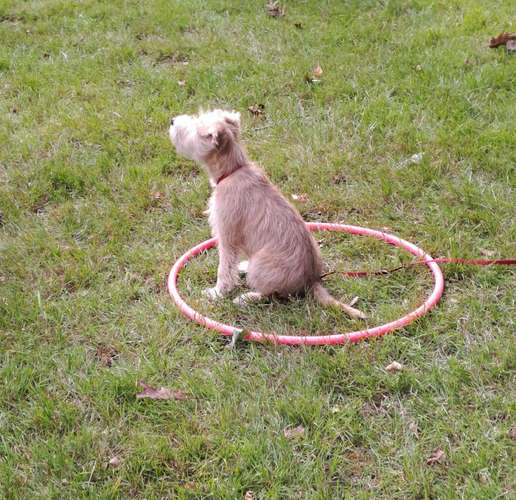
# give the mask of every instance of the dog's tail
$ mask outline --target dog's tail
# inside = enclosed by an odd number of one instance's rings
[[[325,305],[335,306],[341,309],[351,316],[355,318],[366,319],[366,315],[361,311],[335,299],[319,281],[313,285],[312,289],[314,297],[320,304]]]

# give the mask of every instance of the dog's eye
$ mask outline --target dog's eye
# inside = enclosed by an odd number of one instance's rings
[[[214,136],[214,134],[209,132],[205,129],[199,129],[198,132],[199,137],[204,140],[212,140]]]

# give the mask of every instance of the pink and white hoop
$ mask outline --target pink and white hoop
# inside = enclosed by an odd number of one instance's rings
[[[281,335],[249,331],[243,339],[252,341],[291,345],[328,345],[341,344],[347,342],[358,342],[367,338],[381,336],[406,326],[435,307],[441,298],[444,288],[444,279],[439,265],[432,261],[432,257],[414,244],[392,235],[381,231],[349,225],[328,223],[306,223],[310,231],[332,231],[343,232],[356,235],[369,236],[406,250],[412,254],[424,260],[426,265],[432,273],[434,284],[433,290],[423,304],[403,317],[385,324],[376,327],[345,333],[316,336],[299,336]],[[171,269],[168,279],[168,290],[173,300],[185,316],[201,325],[227,336],[242,332],[242,329],[221,323],[200,314],[193,309],[182,299],[177,288],[177,282],[180,271],[188,261],[204,251],[215,247],[217,243],[216,239],[212,238],[197,245],[180,257]]]

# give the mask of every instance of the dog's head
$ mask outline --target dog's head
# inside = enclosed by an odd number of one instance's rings
[[[171,140],[179,154],[195,161],[204,162],[209,158],[217,154],[223,155],[230,148],[233,143],[238,142],[240,131],[240,113],[217,109],[212,111],[201,113],[197,115],[180,115],[173,118],[170,125],[169,134]]]

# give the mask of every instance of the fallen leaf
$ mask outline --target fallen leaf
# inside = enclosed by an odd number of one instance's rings
[[[418,436],[418,427],[416,423],[412,421],[412,422],[409,423],[409,429],[417,438]]]
[[[489,482],[490,478],[489,472],[487,470],[483,470],[479,472],[479,479],[482,484],[486,484]]]
[[[272,17],[280,17],[284,16],[286,8],[280,4],[279,1],[271,1],[273,0],[269,1],[266,7],[267,9],[268,14]]]
[[[426,461],[427,465],[432,465],[436,463],[439,463],[443,461],[445,457],[445,454],[443,450],[439,449],[438,448]]]
[[[254,493],[250,490],[246,492],[244,496],[244,500],[254,500]]]
[[[178,80],[178,82],[177,82],[180,87],[181,85],[181,87],[186,85],[186,81],[184,80]]]
[[[304,203],[308,201],[308,198],[306,194],[292,194],[291,197],[294,201],[298,201],[302,203]]]
[[[288,439],[291,439],[299,437],[303,435],[305,431],[304,426],[300,425],[294,428],[288,428],[290,427],[285,428],[283,432],[285,437]]]
[[[347,179],[345,175],[343,174],[337,174],[333,176],[333,183],[336,184],[342,184],[347,183]]]
[[[311,70],[311,73],[306,73],[304,77],[304,80],[308,83],[313,84],[318,83],[322,80],[320,78],[324,72],[319,64],[316,67]]]
[[[511,34],[506,32],[502,32],[501,34],[496,37],[491,38],[490,40],[489,47],[491,48],[495,48],[501,45],[506,45],[508,41],[516,40],[516,34]]]
[[[31,210],[36,213],[41,213],[39,212],[45,211],[44,210],[46,206],[49,201],[49,197],[47,194],[43,194],[35,201],[31,207]]]
[[[384,368],[386,369],[385,370],[389,372],[395,372],[400,371],[404,369],[404,366],[398,362],[394,361]]]
[[[161,64],[163,63],[168,64],[175,65],[179,64],[184,65],[188,65],[189,61],[186,55],[179,53],[171,53],[167,54],[162,54],[156,59],[156,63]],[[145,50],[141,51],[145,54],[146,52]]]
[[[119,457],[117,456],[113,456],[108,462],[110,466],[115,468],[119,466],[121,463],[121,461]]]
[[[320,65],[318,64],[312,71],[313,75],[317,78],[319,78],[322,76],[323,72],[323,71]]]
[[[158,191],[152,193],[152,198],[156,200],[163,198],[163,193]]]
[[[152,387],[148,385],[142,381],[137,384],[144,389],[141,393],[135,394],[137,399],[149,398],[147,399],[174,400],[183,400],[187,399],[187,395],[181,390],[174,390],[163,387],[157,389]]]
[[[265,107],[264,104],[255,104],[253,105],[248,107],[249,112],[253,115],[259,117],[263,117],[264,115],[264,111]]]
[[[512,427],[508,432],[508,435],[511,439],[516,440],[516,427]]]
[[[108,367],[112,366],[113,362],[119,355],[118,351],[114,347],[102,344],[97,347],[95,354],[96,358],[104,365]]]

